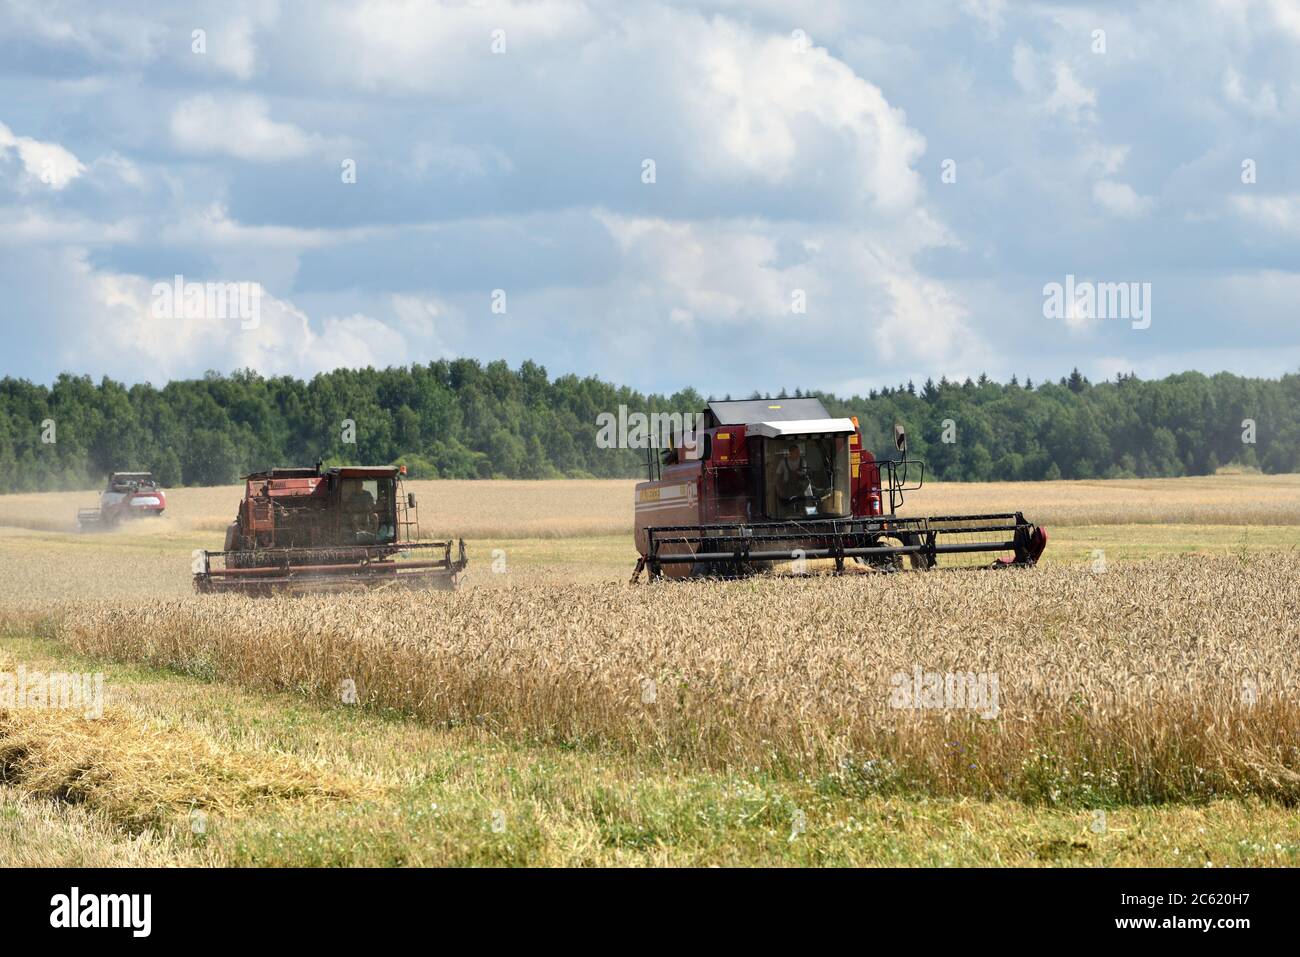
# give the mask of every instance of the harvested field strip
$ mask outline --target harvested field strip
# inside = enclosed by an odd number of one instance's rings
[[[194,810],[234,817],[288,801],[310,804],[354,800],[369,794],[368,787],[286,756],[247,754],[225,751],[196,733],[110,711],[97,720],[62,712],[12,709],[0,710],[0,784],[26,795],[86,806],[133,833],[175,822]]]
[[[914,792],[1084,804],[1208,799],[1253,795],[1287,803],[1300,801],[1300,668],[1294,651],[1300,610],[1300,556],[1114,564],[1105,575],[1066,565],[1017,571],[647,586],[537,586],[447,594],[377,592],[345,598],[177,599],[146,604],[102,602],[68,610],[56,633],[82,654],[162,665],[182,672],[334,702],[350,681],[363,705],[453,726],[472,725],[527,741],[611,746],[707,766],[750,766],[833,775],[840,786],[867,792]]]
[[[191,866],[216,863],[203,849],[185,845],[174,835],[152,830],[143,830],[131,835],[105,820],[101,814],[82,806],[25,795],[19,788],[0,786],[0,867],[138,867]]]
[[[205,834],[194,835],[187,825],[128,834],[88,806],[26,796],[0,785],[0,865],[25,865],[186,864],[315,866],[472,865],[908,865],[1225,866],[1294,865],[1300,858],[1300,816],[1284,806],[1251,799],[1184,805],[1108,807],[1104,814],[1077,806],[1043,807],[1014,802],[863,794],[848,775],[771,776],[749,770],[708,771],[634,755],[506,742],[475,727],[450,730],[357,708],[331,708],[133,665],[94,662],[51,640],[8,637],[0,642],[17,659],[47,670],[103,669],[116,698],[136,717],[194,729],[225,747],[290,755],[311,765],[324,763],[348,777],[383,782],[383,792],[364,802],[283,800],[230,819],[211,813]]]

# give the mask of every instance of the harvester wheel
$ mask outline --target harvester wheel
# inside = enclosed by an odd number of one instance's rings
[[[894,572],[903,570],[900,556],[883,556],[875,555],[870,557],[860,556],[855,556],[853,561],[860,566],[880,572]],[[872,538],[869,543],[872,547],[885,547],[891,544],[889,540],[882,538]]]
[[[929,570],[934,567],[933,557],[923,553],[910,553],[907,557],[913,570]],[[909,534],[902,537],[902,544],[906,546],[921,546],[925,544],[924,538],[919,534]]]

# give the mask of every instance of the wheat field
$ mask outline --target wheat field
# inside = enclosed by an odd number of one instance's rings
[[[946,812],[943,841],[890,810],[911,861],[1030,862],[1056,839],[1021,848],[1015,836],[1053,819],[1013,808],[1219,807],[1219,819],[1234,821],[1213,853],[1253,860],[1255,824],[1300,801],[1300,476],[1224,476],[1151,482],[928,487],[908,499],[909,515],[1014,508],[1051,527],[1050,562],[1023,569],[631,584],[630,482],[408,483],[420,499],[425,531],[467,536],[472,560],[466,587],[457,593],[392,591],[265,599],[191,594],[189,552],[217,546],[239,489],[181,489],[170,494],[170,516],[103,534],[72,534],[63,523],[83,501],[75,494],[0,497],[0,672],[38,647],[96,667],[126,668],[103,723],[0,710],[0,808],[49,836],[60,857],[42,857],[0,825],[0,861],[304,862],[622,862],[618,835],[652,826],[631,782],[656,779],[654,806],[690,807],[684,796],[705,781],[713,802],[739,802],[761,820],[773,797],[738,798],[755,787],[852,808],[922,801],[989,802],[1008,823],[968,858],[946,852],[967,812]],[[540,770],[572,755],[579,778],[552,781],[543,769],[527,813],[565,824],[529,852],[476,836],[490,778],[474,777],[452,788],[467,815],[454,841],[411,815],[411,793],[425,793],[421,755],[404,742],[447,737],[510,780],[514,772],[496,748],[525,749]],[[636,861],[790,860],[784,836],[769,833],[743,853],[732,830],[705,834],[684,822],[673,832],[684,856],[636,857]],[[184,822],[193,806],[226,815],[230,838],[218,849],[186,837]],[[374,756],[332,716],[340,710],[376,716]],[[1174,862],[1164,841],[1136,852],[1112,848],[1110,860]],[[853,835],[832,840],[843,861],[875,860]],[[234,694],[265,696],[242,704],[247,730],[223,729]],[[141,694],[138,667],[157,669],[166,692]],[[81,811],[48,812],[31,801],[63,801],[75,791]],[[610,858],[590,852],[592,834],[613,842]],[[298,828],[308,844],[293,852],[282,844]],[[72,834],[99,835],[80,857]],[[509,787],[494,800],[512,807],[523,798]],[[212,699],[200,727],[191,701]],[[1272,852],[1288,862],[1300,839]],[[282,725],[277,744],[257,729]]]
[[[454,535],[464,537],[550,537],[613,534],[631,530],[631,501],[633,482],[621,480],[504,481],[408,481],[404,489],[417,495],[422,531],[425,535]],[[140,521],[123,530],[132,535],[160,535],[211,532],[219,547],[221,535],[235,516],[244,490],[242,485],[168,489],[166,517]],[[75,531],[77,509],[97,506],[98,492],[92,491],[0,495],[0,526],[59,532]]]
[[[921,490],[908,493],[899,514],[920,516],[980,512],[1022,511],[1030,521],[1049,526],[1140,524],[1300,525],[1300,475],[1221,474],[1213,476],[1169,479],[975,483],[926,483]],[[406,481],[406,490],[417,495],[423,534],[472,538],[548,538],[623,534],[631,532],[633,480],[516,481]],[[220,534],[234,517],[244,489],[240,485],[168,490],[167,517],[132,525],[131,535],[210,532],[219,545]],[[97,504],[96,491],[0,495],[0,526],[59,532],[75,530],[76,509]]]
[[[1220,475],[1215,477],[1107,483],[1069,482],[975,485],[937,484],[909,494],[900,515],[930,515],[1017,509],[1050,531],[1044,562],[1085,563],[1100,553],[1119,559],[1171,556],[1193,556],[1291,549],[1300,544],[1300,476]],[[227,486],[169,491],[167,517],[130,522],[112,531],[81,535],[72,530],[76,507],[94,503],[93,493],[0,496],[0,605],[46,605],[72,600],[120,597],[144,600],[191,593],[190,554],[196,549],[221,549],[225,527],[235,514],[242,488]],[[486,482],[410,482],[407,487],[418,496],[422,535],[464,537],[471,557],[466,582],[473,588],[511,588],[524,583],[570,588],[596,583],[626,581],[637,557],[631,540],[632,481],[490,481]]]
[[[478,724],[497,734],[569,745],[586,742],[713,766],[736,764],[809,770],[831,767],[936,794],[996,795],[1043,800],[1064,789],[1133,802],[1254,795],[1292,802],[1300,797],[1300,670],[1294,651],[1300,613],[1299,558],[1268,562],[1219,557],[1189,568],[1170,562],[1131,563],[1100,573],[1077,567],[812,580],[585,587],[566,593],[538,586],[450,594],[374,592],[352,597],[271,600],[183,598],[143,606],[110,602],[79,606],[60,618],[53,633],[82,654],[162,665],[189,673],[328,700],[349,680],[363,703],[448,725]],[[910,686],[916,673],[997,676],[993,701],[898,706],[897,674]]]

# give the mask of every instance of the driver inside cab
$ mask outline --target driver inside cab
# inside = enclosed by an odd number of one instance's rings
[[[785,457],[781,459],[777,467],[776,482],[777,495],[783,511],[803,515],[806,503],[801,497],[809,493],[809,482],[806,462],[803,456],[800,444],[796,443],[791,445]]]
[[[378,523],[378,516],[375,511],[375,498],[361,483],[355,483],[348,492],[343,504],[349,528],[356,544],[370,544],[375,541]]]

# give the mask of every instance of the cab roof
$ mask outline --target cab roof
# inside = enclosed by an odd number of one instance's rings
[[[772,438],[784,438],[826,435],[851,435],[856,431],[853,421],[848,418],[824,418],[812,420],[782,420],[761,422],[749,429],[749,434]]]
[[[398,466],[343,466],[326,468],[313,467],[297,468],[276,468],[250,473],[244,476],[244,480],[312,478],[334,475],[346,478],[383,478],[396,476],[400,470]]]
[[[823,420],[830,418],[820,399],[813,397],[802,397],[798,398],[781,397],[772,399],[709,401],[706,412],[707,422],[706,427],[740,425],[751,425],[768,422]]]

